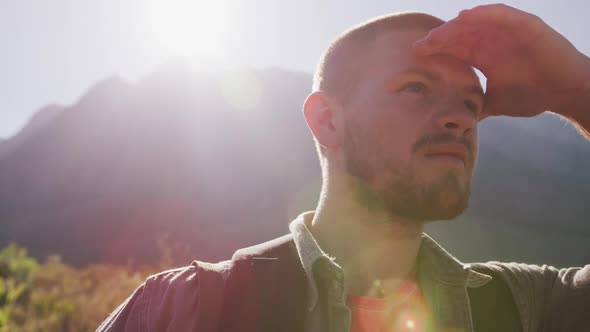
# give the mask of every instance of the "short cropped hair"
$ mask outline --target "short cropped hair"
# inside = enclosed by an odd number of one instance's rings
[[[412,12],[401,12],[377,17],[353,27],[338,36],[325,50],[321,56],[313,77],[312,92],[322,91],[331,96],[343,104],[347,103],[349,95],[354,89],[362,71],[363,64],[370,60],[371,50],[381,32],[420,29],[430,30],[440,26],[446,22],[429,14]],[[314,137],[323,176],[327,175],[327,166],[324,149]]]
[[[339,100],[340,102],[345,103],[348,95],[353,89],[362,69],[362,65],[367,59],[374,44],[379,34],[387,31],[421,29],[432,29],[440,26],[446,22],[429,14],[410,12],[403,12],[377,17],[353,27],[340,35],[328,46],[321,56],[313,78],[312,90],[325,92]]]

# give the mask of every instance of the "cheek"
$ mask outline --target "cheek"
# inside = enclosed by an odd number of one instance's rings
[[[385,149],[388,155],[397,154],[397,159],[403,160],[411,157],[413,145],[428,131],[426,127],[427,121],[426,116],[428,113],[422,108],[414,103],[403,102],[398,100],[393,100],[383,106],[373,117],[371,126],[373,134]]]

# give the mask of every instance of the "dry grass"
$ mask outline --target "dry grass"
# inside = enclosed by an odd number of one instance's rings
[[[53,256],[41,265],[27,255],[25,249],[16,245],[11,245],[0,251],[0,332],[65,331],[69,332],[94,331],[101,322],[143,282],[147,276],[168,267],[162,264],[133,270],[125,267],[102,264],[91,265],[81,269],[77,269],[61,262],[58,256]]]

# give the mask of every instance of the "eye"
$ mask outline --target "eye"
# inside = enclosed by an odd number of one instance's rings
[[[476,115],[478,114],[479,108],[478,104],[475,102],[471,100],[466,100],[465,99],[464,104],[470,111]]]
[[[427,88],[425,84],[421,82],[409,82],[409,83],[405,85],[402,89],[402,91],[404,91],[414,93],[425,93],[427,90]]]

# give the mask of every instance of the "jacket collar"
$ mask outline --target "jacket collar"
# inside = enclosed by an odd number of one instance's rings
[[[439,244],[423,232],[421,246],[418,256],[417,268],[419,276],[419,279],[449,285],[464,286],[472,288],[480,287],[492,280],[492,276],[472,270],[471,265],[462,263],[444,249]],[[308,290],[307,307],[309,311],[313,310],[317,304],[318,300],[318,291],[316,281],[314,277],[313,267],[315,262],[321,259],[328,261],[333,265],[335,270],[340,269],[332,258],[327,255],[320,247],[309,230],[307,224],[313,219],[314,211],[309,211],[301,214],[294,220],[290,223],[289,228],[295,244],[301,265],[305,273],[309,291]]]

